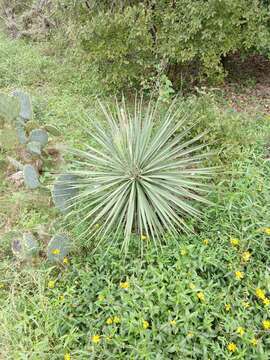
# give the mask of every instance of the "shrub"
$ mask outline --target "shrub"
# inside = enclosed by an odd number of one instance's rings
[[[269,48],[269,20],[268,5],[259,1],[247,0],[227,0],[223,1],[201,0],[196,1],[186,0],[160,0],[154,1],[121,2],[122,6],[109,6],[106,1],[99,2],[99,8],[103,11],[93,11],[83,23],[83,29],[79,36],[91,62],[98,67],[102,79],[109,90],[117,90],[133,86],[141,86],[148,87],[159,81],[159,76],[166,75],[173,81],[174,87],[181,87],[181,74],[187,65],[193,64],[193,70],[189,68],[190,78],[195,77],[202,79],[205,77],[214,82],[222,80],[225,75],[221,59],[236,51],[246,52],[251,51],[267,53]]]
[[[74,163],[74,167],[68,174],[72,181],[66,181],[66,187],[79,190],[79,194],[74,195],[68,203],[68,208],[73,210],[66,216],[72,217],[77,226],[86,222],[86,229],[80,235],[81,237],[96,238],[100,242],[108,236],[114,242],[124,231],[123,249],[127,250],[132,233],[138,234],[142,240],[152,239],[156,246],[166,234],[176,237],[179,231],[189,229],[184,219],[187,215],[198,218],[201,213],[192,202],[209,203],[202,195],[208,188],[204,181],[213,173],[213,169],[202,164],[209,154],[202,151],[207,145],[197,143],[204,134],[200,134],[192,138],[188,138],[187,134],[194,125],[184,126],[189,115],[180,108],[176,109],[173,103],[157,122],[158,113],[157,109],[158,103],[154,105],[150,102],[145,112],[142,107],[142,101],[136,101],[134,113],[129,112],[123,100],[121,105],[117,104],[113,110],[104,105],[100,104],[106,124],[102,125],[93,118],[96,130],[89,132],[89,139],[96,141],[97,147],[86,145],[86,150],[70,150],[80,159]],[[62,180],[62,188],[65,180]]]

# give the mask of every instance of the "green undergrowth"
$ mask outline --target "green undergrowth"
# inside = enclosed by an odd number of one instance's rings
[[[133,244],[125,259],[117,246],[109,248],[105,245],[94,254],[76,244],[66,263],[59,266],[49,266],[42,255],[31,263],[18,263],[12,255],[8,238],[2,234],[13,229],[36,232],[46,239],[47,233],[53,232],[59,221],[59,215],[52,205],[48,192],[30,192],[14,186],[7,180],[5,157],[20,149],[16,144],[7,150],[0,149],[0,197],[1,211],[5,216],[5,224],[1,228],[0,261],[0,358],[21,360],[30,359],[58,360],[63,359],[208,359],[268,359],[270,355],[269,323],[270,317],[270,277],[269,273],[270,249],[270,164],[270,119],[259,113],[256,117],[234,111],[225,104],[222,98],[212,93],[178,100],[180,105],[193,110],[190,120],[200,119],[194,133],[209,129],[205,141],[210,142],[215,152],[211,163],[221,167],[214,179],[209,197],[215,205],[206,208],[201,222],[190,221],[195,234],[181,234],[176,242],[170,238],[159,253],[145,241],[144,257],[140,256],[137,242]],[[19,86],[33,94],[35,118],[38,122],[54,124],[62,130],[62,135],[52,141],[52,146],[63,143],[80,145],[85,135],[80,120],[89,111],[94,111],[95,92],[91,72],[85,77],[80,75],[78,62],[68,58],[63,60],[44,54],[45,44],[28,44],[21,41],[12,41],[0,34],[0,91],[8,92]],[[80,233],[78,228],[68,228],[75,242]],[[49,168],[42,181],[49,186],[52,179]],[[265,292],[265,296],[258,296],[258,288]]]

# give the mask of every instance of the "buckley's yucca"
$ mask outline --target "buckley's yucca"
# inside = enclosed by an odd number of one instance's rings
[[[151,239],[156,245],[161,243],[165,233],[175,237],[179,232],[188,228],[185,222],[185,216],[200,217],[200,212],[194,202],[209,203],[202,195],[208,190],[205,180],[213,174],[213,168],[203,167],[202,163],[210,154],[203,149],[207,146],[199,142],[204,133],[188,139],[189,130],[195,125],[187,126],[188,114],[181,107],[177,109],[176,104],[172,104],[163,117],[157,117],[157,103],[151,103],[146,107],[142,105],[142,100],[136,100],[132,112],[127,109],[124,101],[120,104],[116,102],[115,108],[111,109],[106,105],[100,104],[105,122],[102,124],[93,118],[94,130],[88,131],[91,142],[95,141],[95,146],[86,145],[84,150],[70,149],[71,153],[77,158],[74,162],[73,170],[68,172],[74,179],[71,183],[67,182],[66,186],[76,191],[76,195],[69,201],[69,211],[66,217],[78,225],[83,223],[85,230],[79,235],[96,240],[98,245],[103,239],[110,237],[112,241],[123,237],[123,248],[127,251],[130,238],[133,233],[138,235],[138,239]]]

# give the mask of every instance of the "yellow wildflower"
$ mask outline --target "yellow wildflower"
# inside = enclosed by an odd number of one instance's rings
[[[96,344],[100,342],[100,335],[93,335],[92,338],[92,342]]]
[[[194,289],[195,287],[196,286],[192,283],[189,284],[190,289]]]
[[[187,250],[183,249],[181,249],[180,254],[183,256],[187,255]]]
[[[66,266],[69,262],[68,258],[66,257],[64,257],[63,262]]]
[[[235,278],[238,280],[240,280],[244,278],[244,273],[240,271],[236,271],[235,274]]]
[[[170,320],[170,324],[173,326],[176,326],[176,320]]]
[[[264,229],[265,234],[270,235],[270,228],[268,227]]]
[[[239,244],[239,239],[233,238],[230,240],[231,245],[234,246],[238,246]]]
[[[257,346],[258,342],[259,341],[255,338],[253,338],[253,340],[252,338],[250,342],[252,346]]]
[[[149,328],[149,322],[147,320],[143,320],[143,328],[145,329]]]
[[[128,289],[129,288],[129,284],[126,280],[126,282],[120,282],[120,288],[124,289]]]
[[[67,352],[64,356],[64,360],[71,360],[71,355],[68,353]]]
[[[145,235],[141,235],[141,240],[147,240],[149,238]]]
[[[244,262],[248,262],[250,260],[251,254],[249,251],[245,251],[242,255],[242,259]]]
[[[265,306],[269,306],[270,304],[270,299],[266,297],[263,299],[263,303]]]
[[[62,301],[64,301],[64,295],[63,294],[59,296],[59,300]]]
[[[209,244],[209,240],[208,239],[204,239],[203,242],[204,245],[208,245]]]
[[[114,316],[113,318],[113,322],[116,324],[120,323],[121,320],[120,319],[118,316]]]
[[[250,304],[248,302],[244,302],[242,303],[244,308],[246,308],[250,307]]]
[[[238,327],[237,329],[237,333],[241,336],[243,336],[243,335],[245,331],[243,327]]]
[[[50,252],[54,255],[59,255],[60,253],[60,249],[54,249]]]
[[[113,323],[113,319],[112,318],[108,318],[106,321],[107,326],[108,325],[111,325]]]
[[[264,320],[262,323],[264,329],[266,330],[270,330],[270,320]]]
[[[261,299],[262,300],[266,299],[265,298],[265,291],[259,288],[257,288],[255,292],[257,298]]]
[[[231,305],[229,304],[225,304],[225,309],[226,311],[230,311],[231,309]]]
[[[192,331],[191,333],[190,331],[187,335],[187,337],[191,338],[193,335]]]
[[[104,301],[105,299],[104,295],[100,294],[99,296],[98,294],[98,300],[100,301]]]
[[[55,281],[54,280],[50,280],[48,283],[48,287],[49,289],[53,289],[55,286]]]
[[[205,300],[205,296],[204,296],[203,292],[199,292],[198,294],[197,292],[197,296],[199,300],[204,301]]]
[[[232,342],[227,345],[227,349],[231,352],[235,352],[237,349],[237,347],[235,343]]]

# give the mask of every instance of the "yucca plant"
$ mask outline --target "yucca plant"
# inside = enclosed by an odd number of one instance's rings
[[[67,187],[64,193],[65,201],[69,189],[73,195],[66,203],[67,219],[73,220],[77,225],[82,224],[86,225],[80,236],[98,239],[97,243],[108,237],[112,240],[123,239],[122,248],[127,250],[132,234],[137,235],[139,239],[151,239],[155,245],[160,245],[166,233],[176,238],[179,231],[187,231],[188,227],[185,221],[186,216],[200,218],[200,212],[196,203],[210,203],[202,195],[209,190],[206,181],[213,173],[213,168],[202,166],[203,162],[207,159],[210,153],[205,151],[206,145],[200,142],[204,133],[188,139],[191,128],[196,124],[187,125],[188,114],[181,107],[176,109],[176,103],[172,104],[163,116],[158,117],[158,102],[154,104],[150,102],[146,108],[141,100],[135,100],[134,110],[129,111],[124,101],[115,105],[113,109],[101,103],[100,105],[105,123],[92,119],[94,130],[88,132],[90,142],[94,141],[96,145],[86,144],[84,150],[74,149],[69,150],[77,158],[72,165],[73,169],[64,176],[58,189]]]

